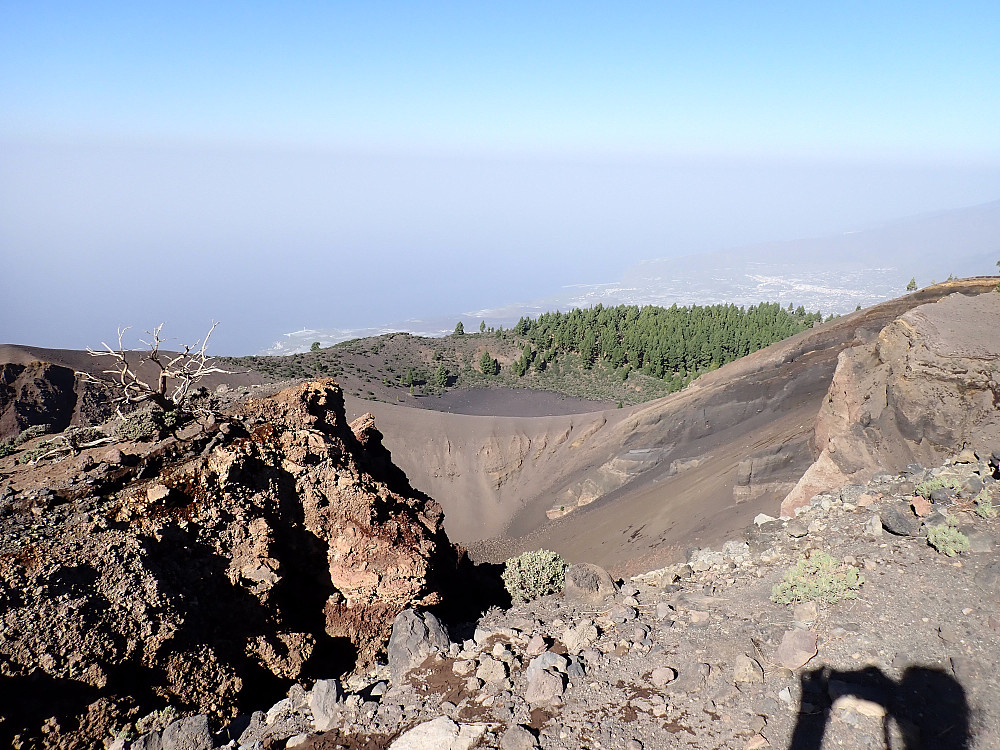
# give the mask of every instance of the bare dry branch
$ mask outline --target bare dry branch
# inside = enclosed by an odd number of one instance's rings
[[[162,323],[146,333],[151,339],[139,341],[149,348],[143,351],[134,368],[130,363],[122,340],[128,328],[118,328],[118,344],[117,349],[102,341],[103,350],[86,349],[92,356],[110,358],[111,368],[103,373],[112,376],[114,383],[120,394],[115,403],[120,414],[123,405],[151,402],[166,410],[171,410],[181,405],[190,394],[192,387],[206,376],[212,374],[232,374],[228,371],[215,366],[207,353],[208,342],[218,323],[214,321],[204,339],[183,347],[182,351],[166,356],[159,350],[165,339],[161,338]],[[138,372],[146,362],[155,366],[156,380],[155,384],[141,378]],[[93,381],[98,379],[88,376]]]

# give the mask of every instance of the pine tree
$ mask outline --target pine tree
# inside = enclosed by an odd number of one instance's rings
[[[465,334],[463,323],[460,321],[456,324],[453,335],[459,336]]]
[[[439,365],[435,373],[434,380],[435,384],[440,387],[446,387],[448,382],[448,375],[447,371],[443,365]]]
[[[488,351],[484,351],[479,362],[479,367],[482,373],[490,377],[495,376],[499,370],[498,362],[492,357]]]

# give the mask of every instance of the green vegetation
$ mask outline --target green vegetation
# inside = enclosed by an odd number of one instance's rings
[[[181,717],[177,710],[169,705],[161,710],[152,712],[140,718],[134,724],[126,724],[113,734],[115,740],[123,740],[127,743],[151,731],[161,732],[169,725]]]
[[[41,444],[21,454],[16,460],[17,464],[25,465],[35,461],[43,456],[53,452],[53,445],[51,441],[46,441]]]
[[[956,490],[960,489],[962,485],[962,481],[956,477],[936,477],[915,485],[915,492],[928,500],[932,492],[939,489],[951,489]]]
[[[784,574],[783,580],[773,587],[771,599],[777,604],[791,604],[796,602],[817,601],[831,604],[846,599],[854,599],[865,579],[855,567],[840,563],[826,552],[815,551],[808,557],[804,557]]]
[[[0,458],[8,456],[20,450],[23,444],[37,437],[51,432],[52,427],[49,423],[30,426],[16,435],[3,441],[0,441]]]
[[[806,313],[801,306],[796,310],[766,303],[747,308],[725,305],[660,308],[651,306],[596,307],[567,313],[546,313],[535,319],[521,318],[512,333],[526,339],[533,349],[531,356],[546,364],[570,353],[578,356],[582,367],[589,370],[599,361],[606,362],[615,370],[641,371],[648,376],[669,381],[673,390],[679,390],[700,373],[720,366],[809,328],[823,319],[820,313]]]
[[[312,352],[316,352],[320,351],[321,347],[320,342],[316,341],[311,344],[310,351]]]
[[[976,512],[980,517],[988,520],[994,518],[998,515],[998,510],[994,507],[992,496],[988,490],[984,489],[976,496],[975,501],[976,507]]]
[[[911,292],[917,290],[917,284],[915,280],[915,277],[911,277],[911,280],[907,283],[906,287],[906,291]]]
[[[568,564],[559,554],[546,550],[538,550],[533,552],[527,552],[517,557],[507,560],[502,576],[505,587],[514,602],[527,602],[549,594],[561,592],[565,584],[565,574]]]
[[[660,308],[631,306],[602,307],[523,318],[511,329],[487,327],[482,320],[477,333],[467,333],[460,320],[452,336],[430,339],[400,333],[342,342],[332,347],[281,357],[218,358],[233,369],[251,369],[279,381],[335,376],[350,396],[395,402],[405,398],[410,389],[415,398],[439,395],[452,388],[505,387],[545,390],[613,405],[634,405],[681,390],[699,375],[809,327],[822,320],[821,314],[770,303],[745,308],[729,305]]]
[[[970,542],[967,536],[957,529],[957,521],[952,518],[948,518],[946,523],[932,526],[928,529],[928,535],[927,540],[929,545],[939,552],[949,557],[953,557],[959,553],[968,551],[970,547]]]
[[[447,386],[449,378],[448,372],[444,365],[439,365],[434,376],[434,382],[436,386],[443,388]]]
[[[119,424],[115,430],[115,438],[120,441],[142,441],[159,439],[160,435],[165,431],[180,425],[186,418],[191,418],[180,410],[164,411],[158,407],[154,407],[138,410],[129,415],[126,419]]]
[[[496,359],[492,357],[488,351],[484,351],[479,361],[479,369],[482,374],[488,377],[496,376],[500,370],[499,364]]]

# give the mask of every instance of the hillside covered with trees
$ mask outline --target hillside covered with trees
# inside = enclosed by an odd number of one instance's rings
[[[451,335],[441,338],[423,338],[400,333],[343,342],[332,347],[283,357],[246,357],[226,361],[281,380],[321,376],[336,376],[346,391],[362,398],[422,405],[421,399],[456,389],[500,386],[546,390],[605,403],[633,404],[657,398],[680,389],[701,374],[811,327],[822,319],[820,314],[764,302],[747,308],[730,305],[669,307],[639,306],[596,307],[522,318],[512,329],[490,328],[481,323],[476,333],[467,332],[461,322]]]
[[[637,306],[597,307],[542,314],[536,319],[523,317],[512,330],[513,336],[526,339],[523,355],[516,368],[523,373],[531,365],[540,371],[566,353],[578,355],[583,368],[590,368],[599,360],[605,361],[625,379],[632,370],[639,370],[652,377],[669,380],[678,387],[702,371],[713,369],[808,328],[822,320],[821,313],[808,313],[801,307],[784,309],[776,303],[764,303],[747,308],[727,305],[673,307]]]

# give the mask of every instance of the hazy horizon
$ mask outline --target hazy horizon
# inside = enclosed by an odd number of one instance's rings
[[[793,4],[756,10],[729,3],[596,7],[512,4],[501,9],[434,3],[417,9],[404,3],[303,9],[257,3],[212,6],[181,2],[165,9],[59,5],[7,8],[0,29],[0,250],[2,254],[0,342],[81,349],[112,337],[120,324],[142,330],[163,321],[169,335],[190,342],[218,320],[214,351],[247,354],[300,327],[367,327],[397,320],[447,315],[544,297],[565,285],[611,282],[639,261],[854,231],[907,216],[980,204],[1000,198],[1000,101],[1000,9],[984,4],[810,10]]]

